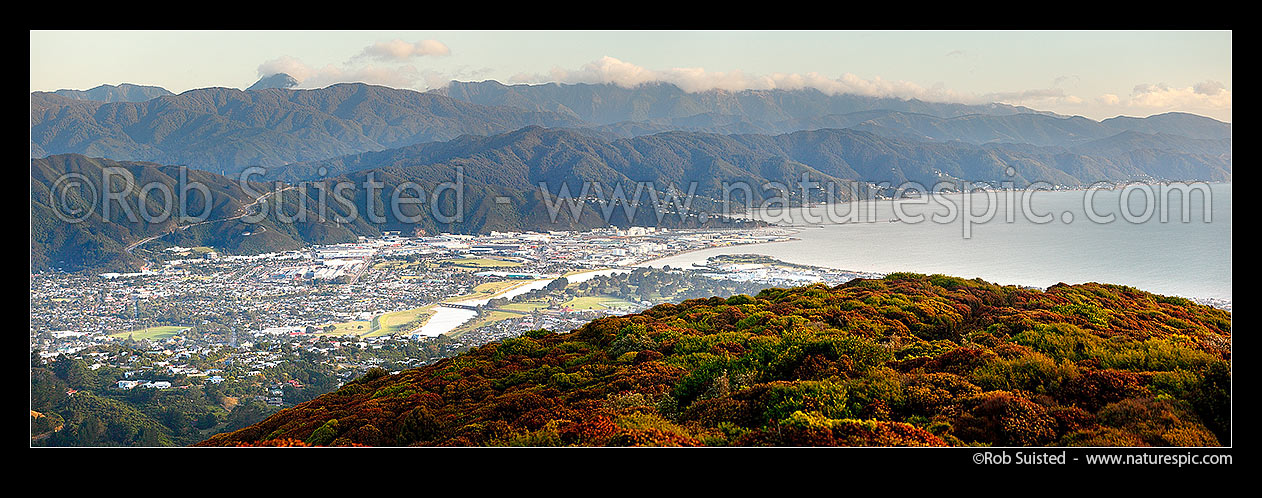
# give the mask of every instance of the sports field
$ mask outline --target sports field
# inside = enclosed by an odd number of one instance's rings
[[[476,286],[471,293],[455,297],[444,299],[447,302],[455,302],[473,299],[487,299],[516,287],[529,283],[529,281],[521,280],[505,280],[485,283]]]
[[[412,309],[386,313],[376,316],[371,321],[361,320],[333,324],[334,328],[330,331],[319,331],[317,335],[330,335],[334,336],[351,335],[362,337],[374,337],[409,332],[423,325],[426,319],[433,314],[433,305]]]
[[[113,334],[110,335],[112,337],[125,339],[130,336],[135,340],[151,340],[168,338],[179,334],[191,328],[186,326],[156,326]]]
[[[486,258],[459,258],[446,260],[441,263],[449,263],[457,267],[474,269],[503,268],[522,266],[520,262]]]
[[[428,318],[433,314],[433,305],[402,311],[387,313],[376,318],[377,328],[364,337],[372,337],[410,332],[423,325]]]

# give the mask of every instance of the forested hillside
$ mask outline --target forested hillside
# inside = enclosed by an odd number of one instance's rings
[[[536,331],[422,368],[391,375],[379,371],[243,430],[214,437],[201,445],[775,445],[1213,446],[1230,444],[1231,313],[1114,284],[1057,285],[1043,291],[935,275],[895,274],[880,280],[856,280],[834,288],[818,285],[656,306],[639,314],[599,319],[569,334]]]

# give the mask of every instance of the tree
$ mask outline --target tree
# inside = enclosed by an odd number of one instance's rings
[[[548,283],[545,289],[550,292],[559,292],[565,289],[569,284],[568,279],[564,277],[560,277]]]

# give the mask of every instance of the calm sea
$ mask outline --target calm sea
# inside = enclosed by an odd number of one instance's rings
[[[652,266],[688,266],[718,254],[743,253],[762,254],[788,262],[859,271],[937,273],[1007,284],[1047,287],[1054,284],[1096,282],[1128,285],[1159,294],[1231,300],[1231,183],[1208,185],[1208,197],[1195,190],[1186,197],[1176,190],[1155,185],[1090,191],[1039,191],[1028,194],[1028,202],[1022,201],[1025,194],[998,192],[931,196],[915,200],[852,203],[788,210],[768,209],[757,214],[758,218],[799,227],[795,241],[699,251],[653,261]],[[975,214],[966,225],[964,208]],[[1189,207],[1189,221],[1183,221],[1183,206]],[[858,220],[845,216],[857,207]],[[994,215],[987,220],[986,214],[993,206]],[[915,215],[927,216],[918,222]]]

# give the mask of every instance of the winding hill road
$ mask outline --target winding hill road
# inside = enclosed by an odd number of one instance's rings
[[[196,223],[183,225],[179,225],[163,233],[142,239],[124,248],[129,254],[136,248],[158,238],[189,228],[206,224],[233,220],[243,218],[249,213],[249,209],[264,201],[268,196],[294,188],[294,186],[287,186],[281,189],[270,191],[261,195],[249,204],[243,206],[236,211],[239,213],[229,217],[212,220],[208,220]]]

